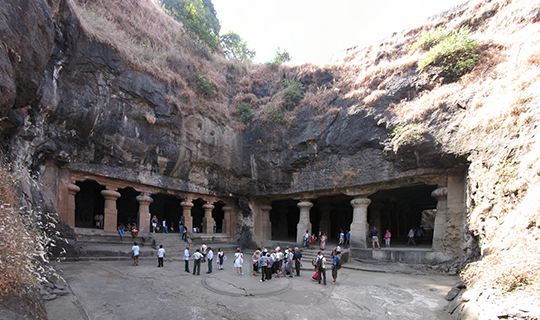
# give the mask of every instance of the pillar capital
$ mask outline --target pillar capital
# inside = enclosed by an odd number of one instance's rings
[[[264,211],[268,211],[272,210],[272,206],[268,205],[262,205],[261,204],[260,209]]]
[[[205,210],[212,210],[216,207],[214,205],[207,203],[202,206]]]
[[[114,200],[114,201],[120,197],[122,195],[118,192],[113,190],[105,189],[106,190],[102,190],[101,193],[107,201],[108,200]]]
[[[149,194],[144,193],[142,194],[137,196],[136,199],[139,203],[139,204],[143,204],[148,205],[154,202],[153,198],[148,195]]]
[[[353,206],[353,208],[364,207],[368,207],[372,200],[366,197],[360,197],[358,198],[352,199],[350,202],[351,206]]]
[[[313,203],[308,200],[304,200],[306,199],[302,200],[297,204],[298,207],[302,209],[303,208],[308,208],[308,209],[312,207],[313,207]]]
[[[180,203],[180,204],[184,209],[193,207],[195,205],[190,201],[187,200]]]
[[[444,200],[448,199],[447,198],[448,191],[446,187],[442,187],[444,188],[439,188],[435,190],[431,193],[431,196],[439,201]]]
[[[70,195],[74,195],[78,192],[80,191],[80,187],[74,184],[70,183],[68,185],[68,192]]]

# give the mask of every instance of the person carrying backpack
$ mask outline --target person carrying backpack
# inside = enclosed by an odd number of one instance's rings
[[[319,285],[321,283],[321,279],[324,278],[323,281],[324,285],[326,285],[326,260],[324,256],[324,253],[321,252],[320,255],[317,260],[317,269],[319,270],[318,281]]]

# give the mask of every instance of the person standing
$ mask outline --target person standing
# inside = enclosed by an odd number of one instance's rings
[[[181,220],[180,219],[178,224],[179,230],[179,232],[182,236],[182,240],[184,240],[183,233],[184,226],[183,225]]]
[[[391,234],[389,230],[387,229],[384,237],[385,241],[385,245],[388,249],[390,246]]]
[[[158,266],[159,267],[163,267],[163,261],[165,254],[165,248],[164,250],[163,245],[160,245],[160,247],[157,252]]]
[[[223,270],[224,258],[224,253],[221,248],[218,249],[217,258],[218,266],[218,270]]]
[[[241,275],[245,274],[242,272],[243,259],[243,255],[241,252],[240,248],[237,248],[237,253],[236,251],[235,256],[234,265],[237,271],[237,275]]]
[[[302,253],[297,246],[296,248],[295,246],[294,258],[296,273],[297,276],[300,276],[300,270],[302,263]]]
[[[203,257],[202,260],[202,262],[205,262],[206,260],[206,256],[208,248],[209,247],[205,244],[207,243],[203,243],[201,246],[200,251]]]
[[[416,246],[416,243],[414,239],[415,235],[415,232],[413,228],[411,228],[408,234],[408,240],[407,245],[408,245],[412,242],[413,245]]]
[[[320,239],[320,250],[325,250],[326,243],[327,239],[327,237],[323,232]]]
[[[378,231],[376,226],[373,226],[373,228],[370,233],[370,235],[372,239],[372,246],[374,250],[375,248],[375,244],[377,244],[377,245],[380,250],[380,245],[378,237]]]
[[[193,271],[193,275],[200,275],[200,270],[202,258],[202,254],[201,254],[199,249],[198,248],[194,254],[193,253],[194,264]]]
[[[252,269],[253,275],[253,276],[257,276],[258,270],[258,265],[260,257],[260,250],[257,249],[252,256],[253,270]]]
[[[320,258],[318,260],[317,265],[319,272],[318,278],[318,282],[319,284],[321,283],[321,279],[323,279],[323,284],[326,285],[326,260],[324,256],[324,253],[321,252],[320,254]]]
[[[185,272],[190,272],[189,267],[189,261],[190,255],[189,250],[189,246],[184,250],[184,254],[183,258],[185,262]]]
[[[344,234],[343,229],[340,229],[339,240],[339,246],[343,246],[345,241],[345,232]]]
[[[310,241],[310,235],[308,230],[306,230],[305,234],[303,236],[303,243],[304,249],[306,246],[307,248]]]
[[[134,261],[133,266],[138,266],[139,258],[140,248],[137,243],[138,242],[134,242],[134,244],[132,247],[131,254],[132,252],[132,257]]]
[[[153,230],[153,233],[157,232],[156,231],[157,226],[158,222],[158,220],[156,216],[154,215],[151,222]]]
[[[208,269],[207,274],[213,273],[212,272],[212,268],[213,256],[213,252],[211,248],[212,247],[208,247],[207,255],[208,265]]]
[[[317,236],[314,234],[312,234],[310,240],[310,244],[309,249],[312,250],[314,249],[314,246],[317,240]]]
[[[121,238],[123,238],[125,232],[125,228],[124,228],[123,224],[120,224],[118,227],[118,231]]]
[[[168,229],[166,221],[166,219],[163,219],[162,224],[162,229],[163,227],[162,233],[167,233],[168,235]]]
[[[332,273],[333,280],[332,284],[336,284],[336,282],[338,274],[338,268],[339,258],[337,252],[334,252],[333,255]]]
[[[188,241],[187,240],[187,229],[185,226],[183,229],[182,236],[182,240]]]
[[[349,248],[350,244],[350,231],[351,230],[347,231],[346,236],[345,248]]]
[[[267,280],[267,259],[268,261],[267,253],[263,251],[260,258],[261,268],[261,278],[260,282],[268,281]]]

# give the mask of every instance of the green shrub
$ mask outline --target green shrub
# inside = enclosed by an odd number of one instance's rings
[[[267,124],[275,124],[282,123],[284,119],[284,114],[280,108],[276,105],[272,104],[268,106],[263,110],[263,122]]]
[[[252,120],[254,115],[252,110],[248,104],[244,102],[241,102],[236,108],[236,110],[239,115],[239,120],[245,124],[249,124]]]
[[[477,40],[471,38],[468,29],[460,29],[459,31],[455,31],[444,40],[430,50],[425,57],[420,60],[418,64],[418,71],[421,72],[428,66],[438,66],[443,69],[442,76],[459,77],[467,73],[473,69],[478,62],[479,58],[478,51],[478,44]]]
[[[283,106],[287,109],[291,109],[298,105],[304,96],[303,89],[303,84],[299,83],[292,79],[288,79],[284,81],[285,88],[283,91]]]
[[[193,76],[189,81],[193,88],[197,94],[198,95],[207,98],[211,96],[215,91],[216,87],[211,84],[209,78],[206,76],[200,74],[199,70],[196,70],[196,71]]]
[[[278,47],[276,51],[276,54],[273,60],[269,62],[266,63],[267,66],[272,67],[276,67],[282,64],[282,63],[290,61],[292,59],[289,53],[285,50],[281,51],[282,50]]]
[[[421,49],[426,51],[437,45],[451,35],[451,32],[444,30],[440,27],[435,29],[428,32],[424,32],[410,48],[410,54],[414,53],[416,50]]]

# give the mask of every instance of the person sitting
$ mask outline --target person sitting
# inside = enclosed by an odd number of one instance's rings
[[[131,232],[132,237],[135,238],[138,236],[138,231],[136,225],[137,224],[133,224]]]
[[[118,231],[121,238],[123,238],[125,230],[123,224],[120,224],[118,227]]]

